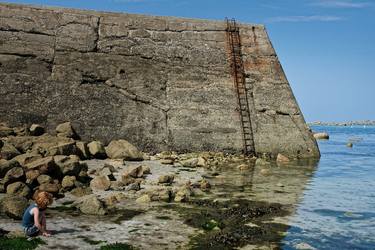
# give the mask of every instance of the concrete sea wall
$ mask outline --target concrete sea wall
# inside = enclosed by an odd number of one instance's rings
[[[177,150],[182,151],[220,150],[239,152],[243,149],[242,133],[236,93],[229,65],[225,22],[87,11],[56,8],[44,8],[0,3],[0,120],[14,126],[23,124],[40,123],[52,130],[61,122],[71,121],[79,134],[84,140],[99,139],[106,143],[113,139],[125,138],[145,151]],[[317,144],[307,126],[264,27],[260,25],[240,24],[242,51],[247,83],[250,87],[248,95],[255,149],[258,154],[283,154],[301,157],[320,156]]]

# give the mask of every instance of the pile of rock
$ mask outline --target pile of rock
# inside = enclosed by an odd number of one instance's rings
[[[62,196],[65,192],[70,191],[77,195],[90,193],[87,188],[89,185],[93,188],[109,189],[111,185],[111,169],[107,168],[103,168],[101,175],[91,180],[87,173],[88,167],[82,160],[93,158],[104,158],[134,160],[143,160],[143,154],[135,147],[125,140],[112,141],[106,148],[100,141],[93,141],[89,143],[81,141],[69,121],[58,125],[56,128],[56,135],[52,135],[45,133],[45,129],[40,125],[34,124],[27,128],[23,127],[19,128],[12,128],[0,123],[0,192],[7,193],[0,202],[0,211],[14,218],[20,218],[24,209],[28,205],[28,201],[36,191],[46,191],[51,193],[56,197]],[[148,172],[145,168],[141,173]]]

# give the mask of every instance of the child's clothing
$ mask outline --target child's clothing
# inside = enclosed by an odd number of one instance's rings
[[[37,206],[34,202],[34,204],[31,204],[26,210],[23,215],[22,224],[23,228],[26,235],[31,237],[39,234],[39,230],[36,226],[34,222],[34,217],[33,208],[37,208]]]

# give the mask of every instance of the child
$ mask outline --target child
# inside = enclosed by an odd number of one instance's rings
[[[51,205],[53,201],[53,197],[50,193],[42,191],[43,192],[37,192],[34,197],[35,203],[31,204],[26,210],[23,215],[22,224],[24,231],[27,236],[32,237],[36,236],[40,234],[44,236],[50,236],[50,233],[46,229],[46,224],[45,211],[48,205]]]

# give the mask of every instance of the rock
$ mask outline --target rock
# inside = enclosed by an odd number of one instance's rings
[[[36,124],[32,124],[29,129],[30,133],[30,135],[35,136],[39,136],[43,134],[44,134],[45,130],[44,127],[40,126],[42,125]]]
[[[27,171],[34,170],[38,170],[41,174],[45,174],[58,179],[62,177],[62,173],[60,169],[56,164],[53,157],[49,156],[50,157],[46,157],[39,159],[38,159],[29,163],[25,164],[25,169],[26,167]]]
[[[276,161],[278,163],[285,164],[290,162],[289,158],[279,153],[277,156]]]
[[[266,160],[262,158],[257,158],[255,162],[255,165],[262,166],[271,165],[269,164],[271,163]]]
[[[76,188],[72,189],[70,193],[75,196],[77,197],[81,197],[86,196],[92,194],[92,189],[89,187],[78,187]]]
[[[118,191],[123,190],[123,187],[126,186],[122,181],[111,181],[111,187],[109,187],[113,190]]]
[[[149,166],[142,165],[141,167],[142,169],[143,175],[146,175],[151,174],[151,170]]]
[[[19,167],[15,167],[11,169],[6,173],[6,174],[3,180],[2,181],[4,184],[5,189],[6,187],[6,186],[12,183],[20,181],[24,181],[25,179],[25,174],[23,168]]]
[[[111,141],[110,143],[105,149],[107,156],[112,159],[123,159],[129,161],[134,161],[143,160],[143,153],[139,151],[136,147],[125,140],[114,140],[116,141]]]
[[[102,159],[106,158],[106,154],[105,149],[103,145],[100,141],[92,141],[87,145],[90,153],[94,158]]]
[[[39,191],[45,191],[55,195],[58,194],[59,191],[61,187],[59,183],[58,185],[58,182],[55,182],[51,183],[44,183],[39,186]]]
[[[205,179],[203,179],[200,183],[200,189],[203,191],[207,191],[211,188],[211,184]]]
[[[86,142],[78,141],[76,142],[77,154],[82,159],[88,159],[90,155],[90,153]]]
[[[31,192],[30,188],[24,183],[22,182],[16,182],[7,186],[7,191],[5,192],[9,195],[14,195],[23,197],[27,198],[30,196]]]
[[[109,189],[111,185],[111,183],[108,177],[106,176],[97,176],[93,178],[90,183],[90,187],[94,190],[103,190],[105,191]]]
[[[87,165],[83,164],[80,163],[80,158],[76,155],[63,156],[59,155],[54,157],[54,160],[56,164],[60,169],[60,170],[64,176],[67,175],[74,176],[78,177],[79,173],[84,170],[87,171]]]
[[[159,175],[158,182],[158,183],[163,184],[172,184],[174,179],[174,176],[172,175],[161,175],[160,177]]]
[[[9,160],[21,154],[13,145],[7,142],[4,142],[4,143],[0,150],[0,158],[7,159],[5,160]]]
[[[260,174],[262,174],[264,176],[268,176],[272,174],[272,172],[268,169],[263,168],[263,169],[260,170]]]
[[[125,189],[125,191],[130,191],[134,190],[135,191],[139,191],[140,189],[140,183],[138,182],[134,182],[136,183],[129,184]]]
[[[41,176],[40,174],[37,178],[37,180],[40,185],[49,183],[53,180],[50,176],[43,174]]]
[[[284,187],[284,185],[283,184],[279,182],[279,183],[276,184],[277,187]]]
[[[237,169],[241,171],[243,171],[251,169],[251,166],[248,164],[242,164],[238,166],[237,165]]]
[[[324,133],[314,133],[314,138],[318,140],[328,140],[329,138],[329,137],[328,133],[322,132]]]
[[[26,209],[29,206],[28,201],[26,198],[12,195],[6,195],[0,202],[0,211],[5,214],[11,218],[16,219],[22,219],[23,214]]]
[[[43,156],[37,152],[29,152],[31,153],[27,153],[19,155],[13,158],[15,160],[20,163],[20,165],[24,166],[29,163],[36,160],[43,158]]]
[[[65,176],[62,181],[61,185],[64,190],[68,190],[74,187],[75,186],[76,178],[75,176]]]
[[[45,154],[46,156],[65,155],[73,155],[77,154],[78,150],[77,150],[75,142],[68,142],[66,143],[59,143],[58,145],[48,148],[46,154]]]
[[[143,170],[142,166],[129,166],[125,172],[124,171],[123,176],[129,176],[135,178],[139,178],[143,177]]]
[[[0,159],[0,178],[3,178],[10,169],[18,167],[21,167],[18,161],[14,160],[15,159],[10,160]]]
[[[167,189],[150,189],[152,190],[148,190],[148,194],[152,202],[153,201],[158,201],[169,202],[171,200],[172,194],[171,190]]]
[[[121,179],[121,183],[124,185],[128,185],[136,182],[136,179],[132,177],[131,177],[128,175],[123,175]]]
[[[66,123],[59,124],[56,128],[56,130],[57,136],[61,137],[76,138],[77,138],[77,136],[70,122],[64,122]]]
[[[194,195],[193,194],[192,189],[191,191],[190,187],[184,186],[178,190],[175,196],[174,201],[177,202],[185,202],[189,200],[190,196]]]
[[[149,195],[145,194],[136,199],[136,202],[139,203],[150,203],[151,201],[151,199]]]
[[[352,148],[353,147],[353,143],[349,142],[345,145],[348,147]]]
[[[26,174],[27,183],[31,183],[35,180],[40,176],[40,174],[39,170],[29,170],[31,171],[27,171]]]
[[[109,165],[105,165],[99,172],[98,175],[102,176],[106,176],[108,177],[110,181],[114,181],[116,180],[113,174],[115,172],[116,172],[115,168],[113,166]]]
[[[197,167],[205,167],[203,168],[207,167],[207,160],[206,159],[202,157],[198,157]]]
[[[83,198],[83,199],[80,204],[77,205],[77,206],[82,213],[92,215],[105,215],[107,211],[106,210],[104,207],[103,203],[94,195],[90,195],[88,196]]]
[[[192,159],[183,160],[185,161],[180,161],[180,163],[181,163],[183,167],[192,168],[198,167],[197,166],[198,162],[198,158],[190,158]]]
[[[7,125],[1,124],[0,125],[0,137],[7,137],[11,135],[15,135],[15,133],[13,129],[6,126]]]
[[[299,243],[295,245],[294,246],[295,249],[298,250],[315,250],[317,249],[313,247],[307,243],[302,242],[300,243]]]
[[[173,165],[174,164],[174,160],[172,159],[161,159],[160,162],[161,164],[168,165]]]

